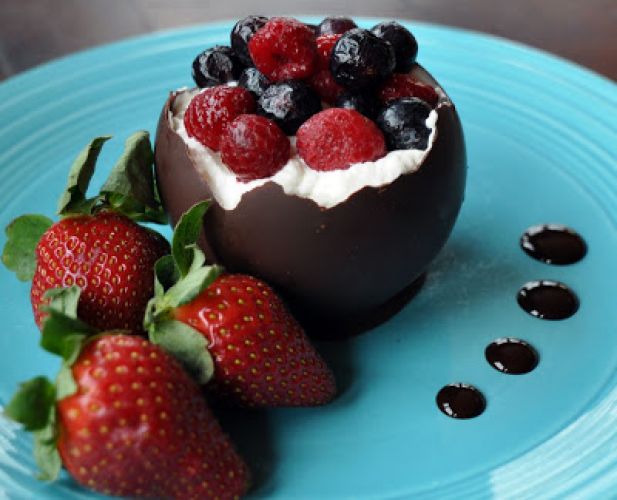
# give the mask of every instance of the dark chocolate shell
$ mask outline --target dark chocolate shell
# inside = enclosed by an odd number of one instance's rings
[[[269,182],[245,194],[234,210],[224,210],[215,201],[206,215],[201,244],[209,260],[223,264],[228,271],[247,273],[265,280],[281,292],[295,313],[317,325],[327,322],[344,325],[358,318],[369,319],[422,275],[445,243],[453,227],[463,200],[466,175],[466,157],[463,133],[454,105],[447,101],[439,105],[436,135],[431,149],[418,170],[401,176],[391,183],[378,188],[365,187],[334,207],[324,209],[311,200],[285,194],[279,185]],[[162,200],[174,224],[183,212],[198,201],[212,197],[209,187],[192,162],[182,138],[171,127],[169,113],[177,93],[172,93],[163,110],[158,126],[155,151],[156,173]],[[412,73],[419,79],[432,85],[438,84],[422,67],[416,66]]]

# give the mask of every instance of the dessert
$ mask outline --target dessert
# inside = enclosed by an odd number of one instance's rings
[[[414,37],[399,24],[378,25],[372,32],[336,22],[325,21],[317,33],[330,38],[329,76],[343,91],[332,102],[353,111],[354,122],[361,113],[378,125],[390,150],[376,156],[379,145],[371,139],[369,152],[332,161],[342,149],[326,135],[312,142],[324,148],[308,160],[302,151],[302,128],[329,111],[330,105],[311,88],[310,79],[323,70],[323,46],[302,24],[294,20],[259,18],[259,26],[244,19],[237,26],[250,26],[253,31],[239,42],[235,27],[231,38],[238,53],[249,53],[254,68],[246,69],[241,83],[256,97],[256,113],[272,120],[289,137],[290,157],[280,170],[249,181],[235,174],[216,149],[199,140],[199,124],[187,117],[203,95],[221,88],[239,88],[234,82],[222,82],[211,88],[173,91],[162,112],[157,131],[155,152],[156,176],[164,205],[174,224],[183,212],[200,200],[210,199],[214,202],[205,219],[203,240],[199,241],[210,262],[220,263],[233,272],[249,273],[265,280],[281,293],[299,317],[319,325],[317,334],[322,333],[324,323],[339,333],[354,324],[382,319],[393,302],[419,280],[450,234],[463,200],[466,171],[465,148],[461,126],[453,103],[431,75],[415,61]],[[389,40],[402,40],[395,50]],[[357,47],[364,48],[359,57],[354,56]],[[392,73],[397,68],[405,68],[405,73]],[[330,162],[330,168],[314,166]],[[247,109],[238,114],[255,113]]]

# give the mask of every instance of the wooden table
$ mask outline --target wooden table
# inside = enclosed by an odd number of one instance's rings
[[[161,29],[222,19],[237,19],[258,10],[265,15],[302,13],[318,15],[337,14],[376,16],[392,19],[411,19],[455,26],[491,33],[534,46],[572,60],[617,81],[617,0],[348,0],[337,4],[331,0],[264,0],[257,2],[246,0],[219,1],[191,0],[0,0],[0,79],[62,55],[91,46]]]

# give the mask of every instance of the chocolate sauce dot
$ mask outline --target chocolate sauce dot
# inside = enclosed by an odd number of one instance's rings
[[[522,340],[514,338],[501,338],[488,345],[485,350],[485,355],[488,362],[497,370],[509,374],[524,374],[530,372],[537,366],[539,358],[535,349],[529,344]]]
[[[520,307],[531,315],[540,319],[555,320],[565,319],[571,316],[578,310],[579,302],[575,294],[565,285],[559,282],[548,280],[540,280],[526,283],[519,291],[517,296],[517,300]]]
[[[466,419],[476,417],[483,413],[486,407],[486,400],[480,391],[476,388],[470,385],[462,383],[455,383],[444,386],[438,393],[436,397],[436,402],[440,410],[449,417],[460,419]]]
[[[586,255],[587,249],[587,245],[580,235],[571,229],[559,224],[545,224],[529,227],[522,236],[520,242],[521,246],[526,253],[533,258],[549,264],[562,265],[572,264],[579,261]]]

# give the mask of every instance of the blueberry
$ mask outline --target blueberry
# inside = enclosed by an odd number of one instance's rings
[[[356,93],[344,92],[335,100],[335,107],[355,110],[367,117],[373,119],[377,113],[378,106],[375,98],[370,93]]]
[[[317,36],[328,34],[341,34],[358,27],[352,19],[340,16],[325,17],[318,26],[316,32]]]
[[[396,72],[408,72],[416,59],[418,48],[417,41],[410,31],[395,21],[389,21],[377,24],[371,30],[375,35],[391,44],[394,50],[396,58]]]
[[[322,110],[320,97],[306,84],[302,82],[294,80],[290,80],[272,85],[266,89],[259,99],[258,104],[258,113],[275,121],[287,135],[294,135],[301,124],[305,122],[308,118]]]
[[[266,76],[253,67],[251,67],[243,70],[238,80],[238,85],[250,91],[256,99],[261,96],[271,83]]]
[[[245,66],[254,66],[248,50],[248,43],[253,34],[266,24],[269,18],[262,16],[254,15],[250,15],[238,21],[233,28],[231,32],[231,46]]]
[[[196,84],[201,88],[218,85],[238,78],[244,66],[231,48],[226,46],[217,46],[206,50],[197,56],[193,62],[192,67],[192,76]]]
[[[345,33],[337,42],[333,48],[330,61],[330,69],[336,82],[352,90],[365,88],[376,84],[384,80],[393,72],[395,65],[395,54],[391,45],[367,30],[359,29],[354,29]]]
[[[389,150],[416,149],[426,149],[428,144],[428,139],[430,135],[430,129],[426,127],[425,122],[431,110],[430,106],[422,100],[412,97],[405,97],[391,102],[388,106],[384,107],[377,116],[376,122],[384,134]]]

